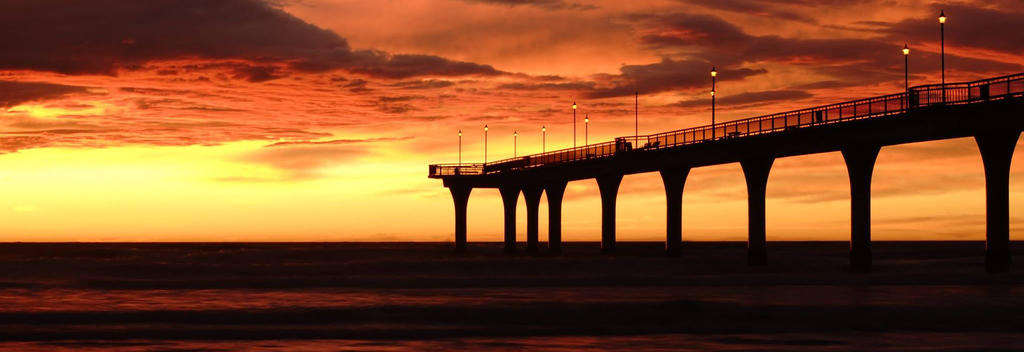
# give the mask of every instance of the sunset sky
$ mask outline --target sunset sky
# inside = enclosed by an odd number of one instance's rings
[[[589,113],[591,143],[633,134],[633,91],[639,88],[639,129],[642,134],[710,124],[709,69],[718,67],[718,119],[723,121],[901,91],[903,87],[903,44],[910,45],[910,85],[939,82],[939,10],[946,11],[946,81],[970,80],[1024,71],[1024,1],[1010,0],[947,2],[876,0],[841,1],[641,0],[626,1],[524,0],[275,0],[9,0],[0,2],[0,23],[6,46],[0,53],[0,241],[450,241],[453,237],[453,206],[448,190],[427,176],[427,164],[458,161],[458,130],[463,130],[463,162],[483,160],[483,125],[489,125],[488,159],[512,157],[513,131],[519,131],[518,154],[541,152],[541,126],[546,124],[548,150],[572,146],[572,101],[579,103],[578,143],[583,143],[583,113]],[[882,148],[873,181],[873,238],[880,240],[984,240],[984,179],[980,156],[972,138]],[[768,183],[767,235],[769,240],[847,240],[849,236],[849,183],[840,153],[777,159]],[[683,240],[746,240],[746,191],[739,164],[693,169],[685,187],[683,206]],[[620,240],[663,240],[665,196],[658,174],[626,175],[619,193],[618,232]],[[594,180],[569,183],[564,204],[564,239],[595,242],[600,236],[600,201]],[[469,241],[496,241],[501,239],[501,203],[496,190],[474,190],[469,203]],[[1024,241],[1024,143],[1018,143],[1010,181],[1011,238]],[[525,206],[520,202],[520,238],[525,239]],[[541,217],[541,241],[546,239],[546,216]]]

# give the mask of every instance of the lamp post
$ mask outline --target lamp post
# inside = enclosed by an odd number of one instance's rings
[[[638,140],[638,88],[635,92],[635,140]]]
[[[905,92],[909,98],[909,56],[910,50],[905,42],[905,47],[901,50],[905,58]]]
[[[546,126],[542,126],[542,153],[545,152],[546,152]]]
[[[517,157],[517,142],[518,132],[516,131],[514,131],[514,158]]]
[[[944,25],[946,21],[947,17],[944,15],[944,11],[940,11],[940,15],[938,18],[940,25],[940,35],[941,57],[941,78],[942,98],[942,102],[945,103],[946,101],[945,78],[944,63]]]
[[[485,141],[484,160],[485,165],[487,161],[487,143],[488,127],[486,124],[484,128],[485,134]]]
[[[585,146],[589,144],[588,142],[589,128],[589,114],[588,112],[585,116]]]
[[[575,149],[576,145],[576,115],[577,105],[575,101],[574,101],[572,105],[573,113],[573,146]]]
[[[458,132],[458,137],[459,144],[458,142],[459,150],[459,163],[461,166],[462,144],[462,132],[460,129]]]
[[[716,80],[717,72],[714,65],[710,73],[712,80],[712,89],[710,93],[712,102],[712,122],[711,126],[712,130],[712,140],[716,139],[715,138],[715,100]]]

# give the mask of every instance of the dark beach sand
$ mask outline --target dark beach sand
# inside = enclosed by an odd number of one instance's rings
[[[562,257],[502,256],[500,244],[471,244],[471,255],[459,256],[451,253],[449,244],[416,243],[160,244],[0,244],[0,349],[23,351],[193,351],[197,350],[326,351],[461,350],[776,350],[787,351],[1024,350],[1024,258],[1017,256],[1010,274],[984,274],[983,242],[875,242],[875,272],[861,275],[848,271],[846,243],[834,242],[769,242],[769,266],[747,267],[744,243],[687,243],[682,257],[664,258],[661,243],[621,243],[617,257],[598,256],[597,243],[568,243]]]

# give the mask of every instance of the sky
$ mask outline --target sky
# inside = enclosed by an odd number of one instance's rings
[[[710,68],[718,67],[718,122],[902,91],[904,44],[910,46],[910,85],[938,83],[940,75],[938,12],[946,11],[946,81],[963,81],[1024,71],[1024,4],[1018,0],[957,1],[667,0],[600,1],[548,0],[275,0],[10,0],[0,3],[0,25],[6,46],[0,57],[0,241],[452,241],[454,212],[451,197],[440,181],[427,178],[427,164],[459,161],[458,130],[463,130],[462,162],[483,161],[484,125],[488,125],[488,160],[541,152],[541,126],[547,126],[547,150],[573,146],[572,101],[578,102],[577,143],[584,143],[582,114],[591,117],[586,140],[599,142],[634,133],[634,90],[639,90],[639,134],[701,126],[710,123]],[[984,177],[980,156],[972,138],[883,147],[874,171],[872,227],[875,240],[984,240]],[[767,186],[767,236],[769,240],[849,240],[849,183],[840,153],[776,159]],[[746,240],[746,190],[738,163],[693,169],[684,188],[683,240]],[[659,175],[626,175],[620,188],[617,221],[620,240],[663,240],[666,204]],[[563,206],[563,239],[596,242],[600,237],[600,201],[594,180],[570,182]],[[469,241],[500,241],[502,204],[495,189],[477,189],[469,199]],[[1018,143],[1010,181],[1011,239],[1024,240],[1024,143]],[[525,205],[519,201],[519,239],[525,239]],[[541,241],[546,239],[546,216],[541,216]]]

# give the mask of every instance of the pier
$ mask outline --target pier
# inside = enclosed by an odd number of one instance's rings
[[[525,197],[527,210],[527,252],[537,253],[541,250],[538,238],[538,211],[541,194],[547,193],[549,215],[548,251],[553,254],[561,253],[561,203],[567,182],[585,179],[596,179],[601,195],[601,252],[610,255],[616,253],[615,205],[620,181],[624,175],[651,172],[660,173],[665,189],[667,215],[665,249],[667,255],[679,255],[683,233],[681,209],[682,194],[686,177],[692,168],[740,162],[746,182],[748,197],[748,264],[765,266],[768,262],[765,219],[765,190],[774,160],[785,157],[838,151],[843,155],[850,179],[851,209],[850,263],[852,271],[871,271],[871,179],[876,158],[882,147],[900,144],[970,137],[975,139],[983,161],[986,184],[986,270],[990,272],[1008,272],[1011,259],[1009,244],[1009,171],[1014,148],[1024,126],[1024,73],[968,82],[913,86],[903,93],[868,98],[660,133],[616,138],[612,141],[483,163],[434,164],[429,166],[429,177],[442,180],[453,196],[455,207],[455,251],[467,251],[466,215],[468,199],[474,188],[498,188],[504,204],[505,252],[515,252],[516,217],[514,212],[521,191]]]

